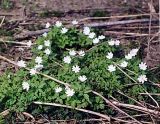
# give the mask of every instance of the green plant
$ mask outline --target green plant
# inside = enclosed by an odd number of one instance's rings
[[[0,124],[6,124],[4,123],[4,119],[1,115],[0,117]]]
[[[124,91],[126,95],[130,96],[138,100],[148,100],[148,97],[139,96],[139,93],[145,92],[149,89],[151,91],[155,92],[159,92],[159,89],[155,90],[151,89],[145,81],[147,81],[146,74],[147,74],[146,67],[145,63],[142,63],[136,55],[139,49],[132,49],[127,55],[124,51],[119,44],[119,40],[113,40],[107,39],[102,35],[98,36],[91,30],[86,26],[83,31],[78,29],[73,26],[67,30],[60,22],[56,22],[56,25],[52,27],[48,33],[44,33],[43,36],[38,38],[35,45],[32,47],[33,57],[32,61],[27,63],[27,70],[26,67],[26,63],[22,60],[18,61],[17,65],[22,68],[15,73],[6,72],[0,79],[0,102],[3,103],[4,108],[8,108],[15,111],[22,111],[26,110],[28,106],[35,101],[59,103],[61,104],[68,105],[79,108],[89,108],[95,110],[106,112],[110,112],[111,110],[105,106],[104,100],[100,97],[95,95],[92,91],[95,91],[101,94],[108,99],[111,96],[115,97],[121,101],[126,101],[127,103],[131,103],[131,101],[127,101],[121,96],[117,95],[117,91]],[[138,83],[135,85],[133,84]]]
[[[109,15],[109,12],[102,10],[96,10],[94,11],[90,14],[92,18],[93,17],[104,17]]]
[[[40,13],[40,17],[52,17],[50,16],[59,17],[64,17],[64,13],[60,11],[51,11],[45,10],[44,12]]]
[[[1,7],[4,9],[9,9],[13,8],[13,2],[12,2],[9,0],[2,0],[1,3]]]

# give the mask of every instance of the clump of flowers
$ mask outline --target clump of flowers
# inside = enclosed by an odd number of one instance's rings
[[[45,27],[50,29],[49,33],[45,33],[40,37],[39,37],[34,45],[30,41],[27,46],[33,46],[32,50],[34,54],[33,55],[33,60],[30,62],[26,62],[23,60],[19,60],[16,65],[21,68],[19,72],[17,72],[18,80],[14,77],[7,79],[8,81],[12,80],[17,83],[12,86],[14,90],[10,90],[6,87],[2,87],[10,91],[8,94],[20,94],[16,97],[11,96],[7,97],[9,101],[7,105],[12,106],[13,104],[18,106],[21,101],[25,102],[25,105],[32,103],[35,100],[51,102],[56,102],[78,107],[83,108],[91,106],[95,109],[104,109],[105,107],[102,99],[95,101],[96,97],[91,95],[90,91],[94,90],[98,92],[103,92],[103,95],[107,97],[110,95],[114,96],[116,91],[123,89],[126,84],[131,84],[137,82],[139,87],[133,87],[127,89],[126,93],[130,93],[130,95],[136,95],[143,90],[142,85],[148,80],[146,74],[147,65],[139,60],[136,56],[139,49],[137,48],[132,49],[129,53],[125,54],[125,50],[124,52],[125,56],[121,55],[121,57],[117,56],[116,53],[119,49],[120,45],[120,41],[116,39],[108,39],[103,35],[97,35],[90,27],[84,27],[81,31],[74,26],[78,24],[78,21],[75,20],[71,22],[72,24],[71,28],[67,28],[61,23],[63,22],[57,21],[53,26],[49,23],[46,24]],[[7,96],[4,92],[0,90],[0,96]],[[46,78],[49,76],[44,76],[43,74],[48,75],[54,78],[56,80],[49,80],[52,78]],[[61,81],[70,85],[68,86],[62,85]],[[22,70],[27,67],[30,70]],[[22,100],[17,102],[13,99]],[[135,88],[138,88],[135,94]],[[5,98],[3,97],[0,99],[2,100]],[[42,73],[40,76],[39,73]]]

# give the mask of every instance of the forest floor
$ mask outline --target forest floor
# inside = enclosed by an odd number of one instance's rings
[[[9,44],[5,42],[10,39],[19,42],[25,43],[29,40],[35,41],[37,37],[41,35],[47,22],[54,24],[58,20],[59,20],[66,24],[71,21],[75,19],[79,21],[81,25],[92,25],[90,26],[102,29],[104,34],[109,37],[120,39],[122,43],[126,46],[134,46],[134,44],[140,44],[141,46],[142,59],[146,62],[149,67],[149,69],[153,70],[158,68],[160,64],[160,43],[159,6],[158,0],[33,0],[1,0],[0,3],[0,54],[15,61],[19,60],[19,58],[23,58],[25,60],[30,60],[32,55],[30,49],[22,46],[18,44]],[[14,72],[17,68],[13,66],[2,60],[0,60],[0,75],[4,73],[8,69],[12,69]],[[136,21],[134,22],[128,23],[128,21]],[[114,24],[107,24],[111,22]],[[40,33],[36,34],[38,30]]]

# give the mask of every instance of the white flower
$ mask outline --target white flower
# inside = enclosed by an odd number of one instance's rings
[[[44,43],[45,46],[50,46],[50,41],[49,40],[45,40]]]
[[[51,26],[49,22],[47,22],[45,26],[45,28],[49,28]]]
[[[130,53],[132,56],[136,56],[139,49],[132,49],[130,52]]]
[[[76,54],[75,50],[70,50],[69,53],[70,56],[75,56]]]
[[[147,68],[147,67],[146,63],[141,62],[139,65],[139,68],[142,70],[146,70]]]
[[[132,59],[132,55],[130,54],[126,55],[125,54],[125,58],[128,60]]]
[[[26,67],[25,61],[21,60],[17,62],[17,65],[20,67]]]
[[[80,76],[77,78],[82,82],[86,81],[87,79],[88,78],[84,75]]]
[[[46,55],[49,55],[51,53],[50,49],[46,48],[48,49],[44,49],[46,50],[44,51]]]
[[[108,44],[111,46],[113,46],[115,43],[113,39],[112,38],[109,42],[108,40]]]
[[[22,85],[23,90],[24,90],[28,91],[30,87],[29,83],[27,82],[23,82]]]
[[[42,57],[38,56],[35,58],[35,62],[39,64],[42,63]]]
[[[47,33],[46,32],[42,34],[44,36],[42,37],[47,37]]]
[[[114,43],[117,47],[118,46],[120,45],[120,41],[119,40],[115,40]]]
[[[77,25],[78,23],[78,21],[77,20],[73,20],[72,23],[73,25]]]
[[[85,35],[89,35],[90,33],[90,28],[88,27],[84,27],[83,32]]]
[[[99,39],[98,38],[94,38],[93,41],[94,45],[95,44],[99,43]]]
[[[138,81],[142,83],[143,83],[148,80],[147,79],[146,75],[141,75],[138,77]]]
[[[38,50],[42,50],[43,46],[44,45],[39,45],[38,48]]]
[[[129,62],[124,61],[119,65],[123,68],[127,67],[128,63]]]
[[[89,33],[89,36],[88,37],[92,39],[95,37],[95,33],[93,32]]]
[[[34,68],[37,70],[41,70],[43,67],[43,65],[41,64],[37,64],[37,66],[36,64]]]
[[[36,69],[31,69],[30,71],[30,75],[35,75],[36,73]]]
[[[57,87],[56,89],[55,87],[55,92],[58,93],[62,91],[62,88],[61,87]]]
[[[69,56],[67,56],[63,58],[64,63],[70,64],[71,62],[71,57]]]
[[[55,25],[57,26],[55,27],[61,27],[62,25],[63,24],[59,21],[57,21]]]
[[[30,40],[26,43],[29,48],[30,46],[31,48],[32,44],[31,40]]]
[[[101,35],[97,38],[101,40],[105,39],[105,36],[104,35]]]
[[[78,52],[79,56],[84,56],[85,54],[85,52],[81,50],[81,51]]]
[[[68,88],[66,88],[66,92],[65,92],[68,97],[73,96],[75,93],[76,92],[72,89]]]
[[[61,29],[61,33],[64,34],[68,31],[68,29],[64,27],[64,28]]]
[[[113,53],[111,52],[109,52],[106,57],[109,59],[113,58]]]
[[[78,73],[80,71],[80,67],[77,65],[72,67],[72,71],[75,71],[73,72]]]
[[[109,65],[108,67],[108,71],[111,72],[116,71],[116,67],[113,65]]]

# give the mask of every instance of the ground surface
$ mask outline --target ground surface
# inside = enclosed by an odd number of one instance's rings
[[[120,39],[124,46],[128,47],[134,47],[138,45],[136,44],[141,44],[141,48],[142,58],[148,65],[152,69],[157,68],[160,63],[160,39],[158,39],[159,35],[157,33],[159,29],[159,25],[158,21],[154,22],[152,19],[158,20],[159,16],[154,13],[159,13],[158,0],[153,0],[153,3],[151,5],[150,0],[33,0],[11,0],[12,5],[10,9],[4,9],[2,6],[2,2],[1,0],[0,17],[0,23],[4,18],[4,21],[0,27],[0,39],[5,41],[9,38],[14,38],[19,35],[23,34],[30,31],[35,31],[43,29],[46,22],[50,22],[53,25],[55,21],[60,20],[66,23],[74,19],[82,19],[88,17],[98,17],[96,16],[110,17],[103,20],[87,20],[82,22],[82,24],[88,24],[94,22],[100,23],[105,22],[113,22],[126,20],[145,19],[151,19],[151,21],[144,23],[140,23],[120,25],[115,25],[103,28],[104,32],[106,36]],[[16,61],[21,58],[28,60],[30,59],[32,55],[29,48],[23,47],[20,45],[10,45],[4,42],[0,44],[0,55],[6,56],[6,57]],[[1,60],[0,61],[0,75],[9,68],[16,72],[17,68]],[[22,40],[16,40],[19,42],[26,42],[29,40],[35,41],[38,36],[33,36],[31,37],[25,38]],[[149,15],[115,18],[111,18],[111,16],[121,16],[133,15],[137,14],[147,14]],[[6,31],[11,32],[11,34],[7,34],[2,31]]]

